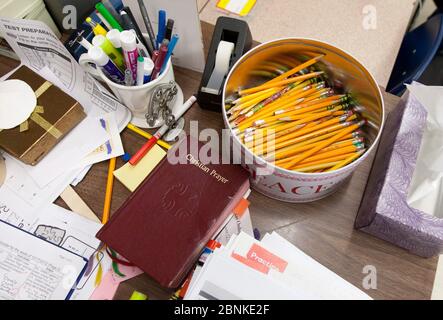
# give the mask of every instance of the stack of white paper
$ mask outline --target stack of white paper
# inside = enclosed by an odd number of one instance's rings
[[[195,272],[186,295],[185,299],[192,300],[259,299],[263,300],[284,299],[371,299],[369,296],[328,269],[320,264],[274,232],[266,235],[261,242],[244,233],[232,237],[226,246],[216,250],[207,259],[203,267]]]

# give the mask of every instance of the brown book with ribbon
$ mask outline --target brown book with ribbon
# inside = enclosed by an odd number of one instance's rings
[[[207,164],[199,156],[202,146],[198,141],[189,137],[169,151],[168,155],[144,181],[98,233],[97,237],[122,256],[140,268],[164,287],[175,288],[179,286],[195,263],[207,243],[217,232],[249,189],[249,174],[239,165],[217,164]]]
[[[66,134],[83,120],[86,116],[82,106],[74,99],[60,89],[43,78],[24,65],[22,66],[7,79],[15,79],[24,81],[33,89],[36,94],[37,100],[37,106],[29,118],[20,125],[14,128],[0,131],[0,147],[16,158],[25,163],[31,165],[36,165]],[[14,102],[11,100],[11,111],[14,107]]]

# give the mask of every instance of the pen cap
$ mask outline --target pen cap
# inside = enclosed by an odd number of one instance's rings
[[[120,37],[121,45],[123,49],[124,50],[130,52],[136,50],[137,48],[136,36],[135,36],[134,32],[126,30],[126,31],[121,32]]]
[[[92,40],[93,47],[94,46],[101,46],[105,43],[106,39],[106,37],[102,35],[96,35]]]
[[[109,41],[110,41],[115,48],[121,48],[120,31],[116,29],[113,29],[109,31],[106,36]]]
[[[88,51],[88,54],[89,56],[97,65],[102,67],[108,63],[110,59],[109,58],[105,53],[102,48],[96,46],[92,46]]]

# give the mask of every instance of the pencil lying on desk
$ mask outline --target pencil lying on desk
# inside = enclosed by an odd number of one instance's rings
[[[113,184],[114,179],[113,172],[115,171],[116,163],[116,158],[111,158],[109,164],[107,183],[106,190],[104,206],[102,220],[102,224],[106,224],[108,222],[110,215],[110,211],[112,198]]]
[[[145,131],[137,127],[132,124],[128,124],[127,127],[127,128],[143,137],[147,138],[148,139],[152,138],[152,135]],[[157,144],[166,149],[169,150],[172,146],[166,142],[160,139],[157,142]]]

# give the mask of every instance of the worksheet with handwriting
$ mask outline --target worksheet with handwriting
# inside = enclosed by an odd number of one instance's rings
[[[72,289],[76,284],[85,269],[87,262],[84,258],[24,231],[8,224],[0,221],[0,300],[60,300],[69,299]]]

